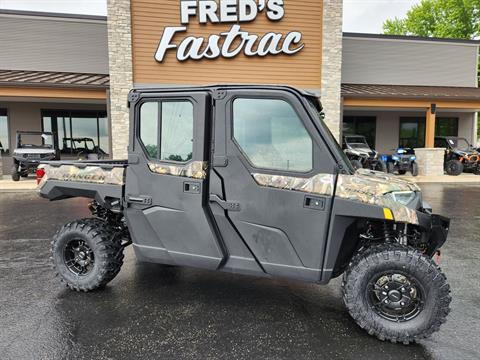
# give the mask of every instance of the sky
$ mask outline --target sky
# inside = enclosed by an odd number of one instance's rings
[[[344,21],[343,30],[347,32],[381,33],[383,23],[386,19],[395,17],[403,17],[409,8],[414,4],[420,2],[420,0],[344,0]],[[32,10],[37,11],[73,13],[99,15],[106,15],[106,0],[0,0],[0,9]]]

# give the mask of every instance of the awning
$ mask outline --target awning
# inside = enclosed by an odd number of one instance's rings
[[[392,99],[415,100],[435,100],[458,101],[480,101],[480,88],[474,87],[450,87],[428,86],[387,85],[359,84],[342,84],[342,97],[347,98],[380,99]]]
[[[43,87],[61,87],[65,88],[72,87],[80,89],[107,89],[109,86],[109,75],[103,74],[78,73],[58,72],[36,71],[9,70],[0,70],[0,86]]]

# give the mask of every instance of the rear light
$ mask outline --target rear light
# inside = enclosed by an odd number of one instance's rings
[[[41,180],[44,176],[45,174],[45,170],[42,168],[37,168],[36,171],[36,179],[37,185],[39,184]]]

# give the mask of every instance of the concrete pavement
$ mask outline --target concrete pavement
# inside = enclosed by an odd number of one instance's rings
[[[452,218],[450,236],[443,250],[442,267],[452,287],[452,311],[446,324],[431,338],[416,345],[407,346],[382,342],[368,335],[351,320],[342,303],[339,278],[324,286],[188,269],[175,269],[137,262],[131,248],[126,250],[126,260],[121,272],[104,290],[88,293],[75,293],[63,287],[54,275],[49,259],[49,239],[60,225],[89,215],[84,198],[52,202],[40,199],[35,192],[0,193],[0,359],[132,359],[371,359],[479,359],[478,335],[480,331],[479,289],[480,239],[480,185],[463,186],[438,184],[421,185],[425,198],[437,212]]]

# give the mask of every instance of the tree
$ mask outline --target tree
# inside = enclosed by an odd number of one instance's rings
[[[452,38],[463,39],[480,39],[480,0],[423,0],[418,4],[413,6],[407,13],[405,18],[396,18],[385,21],[383,25],[384,33],[390,35],[411,35],[425,37]],[[478,135],[480,139],[480,118],[479,116],[478,131]],[[478,77],[480,83],[480,60],[479,62]]]
[[[476,39],[480,37],[480,0],[423,0],[418,4],[413,6],[407,13],[405,18],[395,18],[386,21],[383,26],[385,34],[396,35],[412,35],[426,37],[453,38],[466,39]]]

